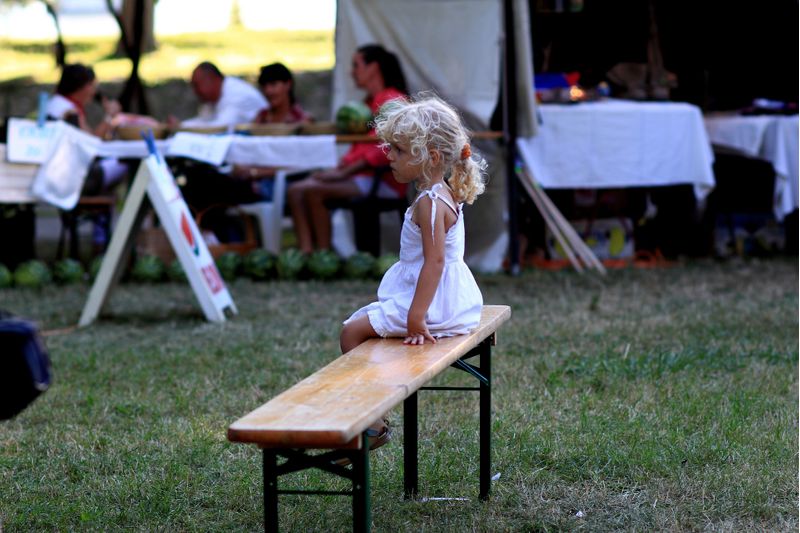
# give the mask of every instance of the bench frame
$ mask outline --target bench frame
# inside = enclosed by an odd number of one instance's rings
[[[352,495],[353,530],[357,532],[368,532],[371,525],[370,478],[368,442],[366,431],[350,443],[350,447],[337,448],[323,453],[310,454],[306,448],[263,448],[264,520],[265,532],[278,532],[278,495]],[[418,390],[479,391],[480,419],[479,452],[479,499],[488,500],[491,487],[491,348],[496,343],[494,332],[451,365],[475,377],[479,382],[479,387],[421,387],[403,401],[404,469],[404,499],[414,499],[418,492],[418,403],[417,394]],[[352,481],[352,491],[339,491],[280,489],[277,482],[280,476],[310,468],[317,468]],[[350,468],[334,464],[335,460],[346,457],[352,462]],[[465,361],[479,355],[479,368]],[[278,465],[278,457],[286,459]]]

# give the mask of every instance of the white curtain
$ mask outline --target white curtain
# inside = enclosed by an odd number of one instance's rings
[[[423,90],[432,90],[460,109],[472,130],[486,130],[500,95],[503,40],[503,4],[500,0],[337,0],[336,63],[333,79],[333,114],[345,102],[364,99],[364,93],[355,88],[350,75],[352,55],[362,45],[376,43],[397,55],[412,93]],[[467,262],[480,271],[497,271],[501,269],[508,241],[503,151],[496,149],[496,142],[480,142],[475,145],[492,164],[493,171],[486,191],[467,212]],[[514,0],[517,67],[517,105],[516,114],[520,136],[532,136],[536,130],[533,69],[528,8],[526,0]]]

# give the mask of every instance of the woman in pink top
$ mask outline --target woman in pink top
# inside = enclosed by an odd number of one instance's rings
[[[330,213],[324,203],[329,200],[361,197],[369,194],[376,170],[381,167],[388,167],[388,160],[375,139],[375,142],[354,143],[335,168],[316,172],[304,179],[293,184],[288,188],[287,195],[300,250],[305,253],[310,253],[317,249],[329,249],[331,245],[331,226]],[[396,56],[379,45],[361,46],[354,54],[351,74],[357,87],[366,91],[367,95],[365,102],[375,115],[386,102],[405,95],[407,91],[404,76]],[[398,183],[393,179],[390,172],[386,172],[378,192],[380,197],[397,198],[405,195],[406,185]],[[374,136],[374,130],[368,133]]]
[[[261,68],[258,83],[262,93],[269,103],[269,107],[260,111],[253,122],[257,124],[307,124],[313,122],[313,117],[297,102],[294,91],[294,79],[291,71],[281,63],[272,63]],[[232,172],[234,177],[240,180],[250,180],[253,191],[259,196],[262,201],[272,201],[273,179],[276,168],[258,165],[237,165],[233,166]]]
[[[291,71],[281,63],[272,63],[261,68],[258,83],[259,87],[269,103],[269,107],[259,112],[254,121],[259,124],[281,123],[290,124],[303,124],[312,122],[313,118],[304,110],[296,100],[294,92],[294,80]]]

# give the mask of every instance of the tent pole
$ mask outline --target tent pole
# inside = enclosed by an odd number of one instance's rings
[[[502,95],[503,132],[506,151],[506,172],[507,184],[509,247],[509,273],[513,276],[519,275],[520,271],[518,216],[518,195],[515,169],[516,155],[517,122],[516,118],[517,100],[516,60],[514,18],[513,0],[503,0],[504,20],[504,31]]]

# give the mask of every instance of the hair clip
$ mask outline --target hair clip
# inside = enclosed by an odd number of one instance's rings
[[[465,144],[461,151],[460,158],[462,160],[468,159],[472,154],[471,153],[471,149],[469,143]]]

